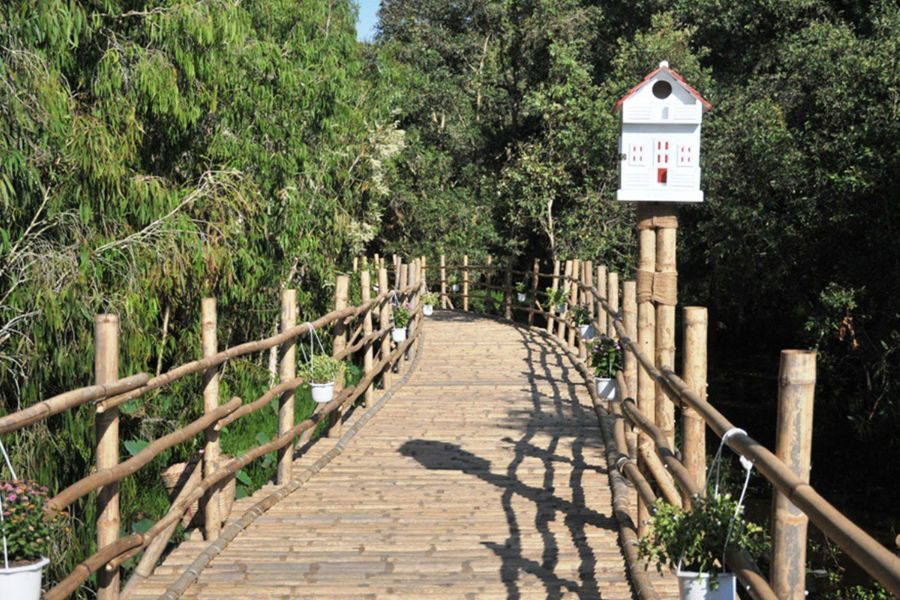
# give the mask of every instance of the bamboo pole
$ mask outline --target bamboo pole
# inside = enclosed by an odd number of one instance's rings
[[[464,255],[463,258],[463,311],[469,311],[469,273],[468,264],[469,262],[468,255]]]
[[[620,308],[619,275],[617,272],[610,272],[608,275],[607,300],[611,312],[607,317],[607,326],[610,337],[619,338],[613,325],[613,321],[617,316]]]
[[[335,309],[340,310],[346,307],[348,303],[349,281],[349,276],[341,274],[337,276],[335,291]],[[337,355],[344,350],[346,343],[346,327],[342,319],[335,322],[333,329],[333,355]],[[339,408],[334,411],[333,416],[330,420],[327,434],[328,438],[339,437],[342,425],[342,410]],[[340,375],[336,380],[334,392],[336,396],[344,389],[344,376]]]
[[[640,203],[637,208],[638,216],[639,258],[637,277],[638,326],[637,344],[643,355],[651,357],[655,355],[655,311],[652,300],[652,279],[655,271],[656,251],[656,237],[653,227],[653,213],[651,207]],[[643,369],[638,369],[638,377],[637,398],[639,410],[650,421],[655,421],[655,383],[650,374]],[[639,501],[638,508],[639,531],[643,536],[650,517],[649,508]],[[646,454],[651,441],[645,434],[639,432],[638,439],[639,454]],[[639,465],[643,467],[643,460]]]
[[[119,361],[119,317],[111,314],[100,314],[95,317],[95,333],[94,337],[95,357],[95,381],[97,385],[106,385],[114,383],[118,379]],[[120,522],[119,497],[119,482],[114,482],[102,487],[97,494],[98,512],[96,525],[98,550],[118,542]],[[119,463],[119,409],[114,409],[95,415],[96,440],[96,469],[100,470],[113,468]],[[103,571],[98,575],[97,586],[97,600],[118,600],[120,577],[118,570],[112,572]]]
[[[539,282],[540,259],[534,257],[531,276],[531,306],[528,308],[534,308],[537,302],[537,293]],[[534,313],[529,309],[527,320],[528,318],[528,326],[531,327],[534,321]]]
[[[601,265],[596,268],[596,274],[595,289],[602,294],[607,294],[608,278],[608,272],[606,266]],[[608,316],[601,305],[598,309],[597,323],[598,327],[598,336],[607,336],[610,332],[608,325]],[[631,393],[636,393],[636,388],[632,388],[635,390]]]
[[[427,257],[423,255],[419,258],[420,275],[420,279],[423,287],[427,292]]]
[[[419,283],[419,276],[420,272],[418,259],[414,259],[408,266],[407,286],[414,287]],[[410,312],[413,313],[417,307],[419,295],[417,291],[412,291],[408,300],[410,307]],[[408,346],[407,350],[404,354],[404,360],[409,361],[416,342],[414,342]],[[416,326],[411,319],[409,326],[410,330]]]
[[[394,289],[400,289],[403,287],[400,285],[401,265],[401,258],[396,254],[392,254],[392,264],[394,271]]]
[[[287,331],[295,326],[298,312],[296,289],[286,289],[282,291],[281,306],[281,332]],[[283,392],[279,399],[278,434],[282,435],[294,427],[294,404],[295,390]],[[282,346],[282,357],[280,365],[280,382],[284,383],[296,379],[296,339],[291,339]],[[283,485],[292,479],[293,451],[293,443],[279,450],[278,458],[277,483]]]
[[[447,303],[447,288],[446,265],[446,258],[444,254],[440,254],[440,284],[441,304],[441,308],[446,310],[448,308]]]
[[[380,309],[380,328],[388,327],[392,321],[392,312],[390,299],[385,299]],[[390,389],[392,382],[392,365],[389,363],[382,373],[382,389]],[[391,340],[390,336],[384,336],[381,341],[381,346],[379,355],[380,359],[390,354]],[[388,276],[386,268],[380,268],[378,274],[380,289],[387,289],[388,281]]]
[[[216,298],[202,298],[201,305],[201,349],[203,359],[213,356],[218,353],[217,332],[217,315]],[[221,528],[220,499],[221,490],[213,487],[202,499],[204,515],[204,532],[206,540],[212,540],[218,537]],[[206,477],[217,470],[220,452],[219,443],[219,432],[211,425],[206,429],[203,459],[203,472]],[[212,367],[206,371],[204,378],[203,400],[204,414],[208,415],[218,409],[219,399],[219,367]]]
[[[554,332],[555,319],[553,315],[556,313],[557,307],[548,301],[546,330],[549,334]],[[551,282],[551,290],[555,291],[559,289],[559,280],[561,264],[559,260],[554,260],[553,270],[553,274]]]
[[[623,282],[623,320],[627,337],[632,340],[636,340],[638,336],[638,324],[636,290],[636,282],[632,280]],[[630,352],[624,352],[624,374],[627,387],[633,395],[638,389],[638,367],[636,357]],[[629,455],[636,456],[635,441],[633,435],[629,433],[627,438]]]
[[[511,255],[509,258],[505,275],[504,292],[504,317],[507,319],[512,319],[512,304],[513,290],[512,275],[514,258]]]
[[[683,370],[685,382],[696,395],[705,401],[707,397],[707,345],[708,313],[706,307],[684,307],[683,313],[684,343]],[[705,423],[695,409],[686,404],[682,406],[683,448],[683,457],[685,465],[696,487],[704,493],[706,466]]]
[[[574,311],[578,306],[579,297],[580,265],[580,259],[573,259],[571,265],[571,270],[570,275],[572,279],[569,283],[570,287],[569,292],[569,300],[570,315],[574,315]],[[577,331],[575,326],[568,327],[567,338],[567,342],[570,348],[574,349],[577,337]]]
[[[560,280],[560,285],[563,291],[568,291],[570,284],[569,278],[572,276],[572,260],[570,259],[565,261],[563,271],[563,276]],[[566,339],[566,329],[565,316],[561,315],[561,317],[557,323],[557,338],[561,341],[565,343]],[[572,307],[568,307],[570,310]]]
[[[776,432],[776,455],[804,484],[809,481],[813,423],[813,413],[816,372],[816,355],[814,351],[784,350],[781,354],[779,377],[778,412]],[[784,600],[804,600],[806,588],[805,584],[808,517],[777,489],[773,499],[772,518],[773,557],[771,573],[771,584],[778,597]]]
[[[364,270],[360,275],[361,299],[363,303],[367,302],[370,298],[371,294],[371,278],[368,270]],[[365,345],[363,370],[365,376],[371,372],[373,364],[373,347],[372,342],[366,342]],[[373,331],[373,321],[372,314],[373,308],[365,312],[363,324],[363,332],[365,336],[369,336]],[[374,388],[369,385],[364,394],[364,405],[368,408],[371,404]]]
[[[653,286],[653,294],[656,307],[656,353],[655,358],[657,366],[673,368],[675,360],[675,313],[677,300],[676,244],[677,230],[677,205],[665,203],[657,206],[654,221],[656,225],[656,270]],[[656,386],[655,417],[656,423],[667,438],[670,446],[675,447],[674,404],[666,394],[661,385]]]
[[[596,303],[594,299],[593,294],[590,290],[593,286],[593,266],[592,261],[586,261],[582,264],[581,275],[581,280],[587,288],[587,290],[579,292],[581,299],[581,304],[587,305],[589,322],[596,335],[595,322],[595,307]],[[587,361],[589,354],[589,344],[582,339],[579,345],[579,355],[583,361]]]

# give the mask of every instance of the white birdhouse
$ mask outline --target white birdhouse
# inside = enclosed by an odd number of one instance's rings
[[[700,188],[700,133],[703,114],[712,106],[664,61],[616,103],[616,109],[622,109],[622,126],[619,144],[620,158],[620,185],[616,195],[618,201],[703,202],[703,193]]]

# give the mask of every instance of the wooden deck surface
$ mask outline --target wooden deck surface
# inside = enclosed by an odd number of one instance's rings
[[[209,599],[268,598],[632,598],[613,518],[601,436],[584,384],[566,357],[535,332],[470,315],[438,312],[426,322],[424,349],[418,368],[381,410],[322,471],[259,518],[204,569],[184,597]],[[132,600],[158,598],[208,543],[184,542],[132,596]],[[296,473],[330,448],[331,440],[323,440],[295,463]],[[676,597],[668,577],[658,589],[666,597]],[[232,520],[256,499],[237,501]],[[257,496],[276,489],[267,485]]]

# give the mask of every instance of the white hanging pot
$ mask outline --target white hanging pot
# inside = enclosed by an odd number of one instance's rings
[[[393,328],[391,334],[393,342],[399,343],[404,342],[407,338],[407,330],[404,326],[404,328]]]
[[[589,324],[584,325],[579,325],[579,329],[580,337],[585,340],[594,338],[594,334],[593,327]]]
[[[431,316],[433,313],[433,306],[431,305],[427,304],[423,305],[423,315],[427,316]]]
[[[324,404],[330,402],[334,396],[335,381],[324,383],[311,383],[310,386],[313,401],[319,404]]]
[[[562,303],[557,306],[557,312],[561,315],[566,313],[567,311],[568,306],[566,303]]]
[[[525,303],[527,297],[525,293],[517,293],[517,301],[520,303]]]
[[[459,290],[459,284],[453,284],[452,283],[451,288],[453,292],[458,292]]]
[[[677,571],[679,587],[679,593],[681,600],[733,600],[737,599],[736,590],[736,582],[735,575],[731,573],[722,573],[717,576],[718,582],[718,588],[714,590],[710,586],[710,575],[685,571]]]
[[[618,388],[616,378],[607,378],[595,377],[596,390],[599,397],[604,400],[615,401],[618,399]]]
[[[0,598],[14,600],[40,600],[43,568],[49,563],[49,559],[42,558],[34,563],[7,568],[0,568]]]

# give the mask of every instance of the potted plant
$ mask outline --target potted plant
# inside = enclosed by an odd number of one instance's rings
[[[551,307],[555,307],[556,311],[561,315],[566,313],[568,307],[567,304],[567,292],[563,289],[546,288],[547,306],[547,310]]]
[[[399,344],[407,339],[407,328],[409,324],[411,316],[410,311],[410,307],[408,303],[393,307],[393,320],[392,337],[393,341]]]
[[[618,387],[615,377],[617,372],[623,369],[623,355],[620,343],[607,336],[602,336],[592,344],[591,353],[591,366],[594,372],[597,393],[602,399],[616,401],[618,394]]]
[[[579,305],[573,309],[572,314],[573,321],[575,322],[579,329],[579,335],[582,340],[588,340],[593,338],[593,328],[590,322],[590,316],[587,305]]]
[[[438,303],[438,297],[436,293],[430,292],[426,292],[422,295],[423,311],[424,316],[431,316],[433,313],[433,307]]]
[[[725,571],[723,558],[729,548],[744,548],[754,558],[764,552],[767,544],[765,532],[762,528],[744,519],[741,507],[727,495],[718,496],[694,497],[692,509],[683,509],[658,500],[651,521],[650,532],[639,541],[639,556],[655,562],[660,572],[664,565],[674,569],[679,579],[680,598],[684,600],[732,600],[736,598],[736,584],[734,574]]]
[[[43,568],[49,563],[48,556],[52,530],[60,525],[60,517],[45,519],[44,509],[47,499],[47,488],[30,481],[12,480],[0,480],[0,499],[2,503],[2,520],[0,524],[0,538],[6,547],[0,546],[0,598],[22,600],[40,600]]]
[[[336,378],[343,374],[345,366],[343,362],[325,354],[315,354],[301,370],[300,374],[310,386],[312,398],[316,403],[323,404],[329,402],[333,399]]]
[[[524,281],[516,282],[515,289],[516,289],[517,301],[522,304],[526,303],[527,297],[526,288],[526,284]]]
[[[458,281],[458,277],[455,273],[448,276],[447,280],[451,287],[452,292],[458,292],[460,288]]]

